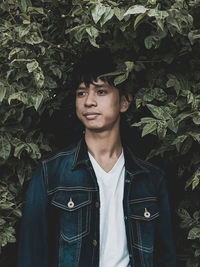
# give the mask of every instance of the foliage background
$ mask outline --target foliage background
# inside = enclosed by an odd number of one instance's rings
[[[50,153],[68,144],[77,134],[80,128],[74,114],[73,100],[71,84],[71,73],[73,65],[82,54],[96,47],[110,47],[118,66],[119,72],[115,80],[117,85],[127,78],[125,90],[134,93],[134,104],[127,116],[127,120],[132,127],[129,136],[135,148],[136,154],[143,157],[148,153],[148,159],[165,169],[167,174],[172,211],[175,239],[180,266],[195,267],[200,266],[200,201],[199,195],[200,183],[200,39],[200,1],[166,0],[117,1],[101,0],[2,0],[0,4],[0,119],[0,244],[1,252],[0,263],[2,267],[16,266],[16,238],[18,238],[19,226],[26,187],[36,164]]]

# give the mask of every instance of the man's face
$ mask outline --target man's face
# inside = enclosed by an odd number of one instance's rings
[[[119,125],[120,117],[120,112],[124,112],[128,109],[124,107],[124,97],[120,98],[118,89],[110,85],[106,82],[100,79],[96,80],[98,81],[93,81],[87,88],[85,83],[81,83],[78,88],[76,92],[76,113],[78,117],[82,122],[87,130],[100,132],[102,131],[111,130],[114,126]]]

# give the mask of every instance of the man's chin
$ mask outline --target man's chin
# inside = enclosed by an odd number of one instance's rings
[[[106,127],[102,127],[98,126],[100,127],[94,126],[85,126],[85,130],[89,132],[94,132],[99,133],[105,131],[106,131]]]

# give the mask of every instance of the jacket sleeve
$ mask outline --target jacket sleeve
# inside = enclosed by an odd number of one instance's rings
[[[26,198],[22,220],[20,230],[20,235],[18,249],[18,267],[48,267],[48,253],[47,222],[47,203],[46,190],[44,181],[42,164],[40,164],[34,173],[32,178],[29,184],[26,194]]]
[[[167,189],[166,182],[165,178],[163,178],[160,184],[159,191],[159,211],[160,213],[158,226],[157,230],[156,241],[155,247],[156,245],[156,267],[177,267],[176,258],[176,254],[174,245],[173,240],[172,229],[171,220],[171,216],[168,198],[168,194]]]

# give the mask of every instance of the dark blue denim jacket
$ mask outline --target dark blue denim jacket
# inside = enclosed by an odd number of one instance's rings
[[[88,156],[87,148],[83,137],[79,142],[41,162],[34,174],[29,185],[27,192],[26,200],[21,227],[21,231],[19,244],[18,267],[99,267],[99,213],[101,203],[99,197],[99,190],[95,174]],[[139,159],[134,156],[128,146],[123,145],[125,160],[124,199],[123,198],[124,216],[130,261],[131,267],[176,267],[175,251],[172,239],[169,204],[164,176],[162,170],[145,161]]]

